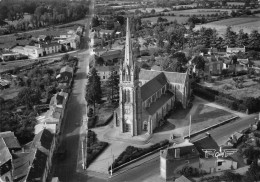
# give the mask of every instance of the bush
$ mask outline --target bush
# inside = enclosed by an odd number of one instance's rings
[[[104,150],[108,145],[108,143],[106,142],[98,141],[97,136],[96,138],[96,133],[90,130],[88,132],[88,140],[87,153],[86,166],[88,167],[91,162],[94,161],[99,154],[104,151]]]
[[[159,143],[157,143],[147,148],[139,148],[131,146],[129,146],[119,155],[117,159],[116,158],[112,165],[113,170],[117,167],[132,160],[133,160],[146,154],[153,151],[166,145],[170,143],[169,142],[168,140],[164,140]],[[111,170],[111,166],[110,165],[108,169],[109,171]]]

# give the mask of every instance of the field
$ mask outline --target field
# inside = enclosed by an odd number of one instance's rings
[[[168,19],[169,22],[176,20],[177,20],[178,23],[186,23],[188,19],[188,17],[184,17],[172,16],[164,16],[162,17]],[[148,20],[155,23],[157,22],[158,17],[152,17],[148,18],[144,18],[142,19],[143,21]]]
[[[210,28],[214,28],[218,31],[220,36],[224,35],[225,32],[227,27],[230,26],[231,26],[233,31],[238,32],[239,32],[240,29],[243,29],[245,33],[251,33],[252,30],[256,30],[260,31],[260,17],[242,17],[240,18],[234,18],[217,21],[206,24],[200,25],[196,25],[195,30],[199,29],[202,27]]]
[[[76,30],[78,26],[76,25],[71,26],[66,28],[54,28],[38,30],[35,31],[25,32],[26,35],[31,35],[34,37],[38,37],[39,35],[43,35],[58,36],[62,34],[66,34],[69,30]],[[28,44],[30,41],[30,39],[16,40],[16,37],[12,34],[10,35],[8,35],[0,36],[0,49],[3,48],[8,48],[18,44],[21,45],[28,45]],[[83,21],[82,19],[81,21]]]
[[[1,90],[0,91],[0,97],[4,98],[5,100],[12,99],[17,96],[20,91],[21,91],[23,87],[12,87],[7,89]]]
[[[157,12],[161,12],[166,9],[170,10],[170,8],[140,8],[138,10],[142,11],[143,12],[149,12],[150,13],[152,9],[153,9]],[[127,10],[130,12],[135,12],[137,9],[130,9],[132,10]]]
[[[247,78],[245,75],[243,80],[242,87],[243,88],[237,88],[236,85],[235,81],[232,80],[234,79],[225,79],[221,81],[215,81],[215,83],[207,85],[205,85],[215,90],[217,90],[226,94],[228,94],[238,99],[242,99],[246,97],[256,97],[254,98],[260,97],[260,91],[259,93],[260,88],[260,84],[257,82]],[[259,77],[256,79],[260,79]]]
[[[179,15],[210,15],[218,13],[216,14],[218,14],[226,12],[228,12],[230,15],[231,11],[232,10],[226,9],[220,9],[222,10],[216,9],[191,9],[187,10],[173,11],[165,12],[165,14],[172,13],[173,13],[178,16]]]

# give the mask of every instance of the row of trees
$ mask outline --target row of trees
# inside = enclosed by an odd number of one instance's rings
[[[77,20],[86,17],[84,16],[88,13],[89,3],[84,1],[79,3],[62,2],[60,3],[55,1],[42,4],[37,2],[31,2],[24,1],[26,2],[22,2],[13,4],[0,4],[0,21],[4,21],[6,19],[11,20],[9,21],[19,20],[17,24],[13,25],[6,25],[9,34],[14,31],[25,31],[31,28],[36,28],[54,25],[58,23],[65,23]],[[27,13],[31,16],[29,20],[23,18],[25,13]]]

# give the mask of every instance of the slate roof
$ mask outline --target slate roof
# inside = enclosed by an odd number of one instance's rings
[[[199,156],[199,153],[194,145],[190,142],[186,140],[186,141],[183,142],[179,144],[176,144],[164,150],[164,151],[161,155],[161,157],[171,159],[175,159],[175,152],[177,148],[180,149],[180,158],[185,158],[187,156]]]
[[[3,139],[4,138],[0,138],[0,164],[3,164],[9,160],[12,159],[12,156],[10,152]],[[1,175],[1,170],[0,173]]]
[[[9,131],[5,131],[7,132],[2,132],[0,133],[0,137],[2,137],[6,145],[9,149],[20,149],[21,147],[18,140],[17,139],[13,132]]]
[[[151,80],[146,83],[141,87],[141,97],[143,101],[144,101],[150,97],[164,86],[167,84],[167,80],[165,76],[161,71],[160,73],[153,78],[151,79],[151,76],[150,78]]]
[[[14,175],[14,180],[15,182],[32,181],[37,178],[40,179],[41,179],[44,173],[47,160],[47,155],[37,149],[33,149],[31,152],[23,156],[18,158],[13,161],[14,168],[13,177]]]
[[[194,141],[191,142],[195,145],[195,146],[199,152],[200,153],[200,157],[204,158],[205,157],[205,153],[201,150],[204,149],[215,149],[217,152],[219,149],[219,147],[215,140],[209,135],[204,137],[203,137]]]
[[[101,54],[100,57],[114,56],[120,56],[121,54],[121,50],[111,50],[107,51]]]
[[[146,109],[147,112],[151,115],[155,114],[158,109],[159,109],[169,100],[174,96],[174,94],[168,91],[166,93],[162,95],[159,99],[152,103],[149,108]]]
[[[119,66],[96,66],[95,69],[99,72],[105,72],[109,71],[109,72],[113,70],[114,68],[114,71],[119,71]]]
[[[53,135],[49,130],[45,129],[43,130],[36,135],[35,136],[32,142],[31,147],[35,147],[38,148],[39,146],[40,145],[45,148],[45,149],[50,150],[54,135],[53,137]]]
[[[173,83],[184,84],[186,79],[187,79],[187,73],[172,72],[164,71],[156,71],[141,69],[140,73],[139,74],[139,79],[142,80],[150,80],[158,75],[158,74],[163,73],[164,73],[165,76],[169,82]]]
[[[60,46],[62,45],[56,42],[52,42],[54,43],[46,44],[41,44],[41,47],[44,48],[56,46]]]
[[[73,73],[73,68],[69,66],[65,66],[60,69],[60,73],[64,72],[68,72]]]

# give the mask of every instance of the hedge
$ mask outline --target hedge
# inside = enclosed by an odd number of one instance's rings
[[[194,91],[194,94],[211,102],[215,102],[219,104],[227,107],[233,110],[242,112],[246,112],[248,109],[248,108],[243,101],[235,98],[227,94],[208,88],[206,88],[197,84],[196,84],[193,93]]]
[[[98,140],[96,136],[96,133],[90,130],[88,132],[88,138],[87,136],[88,140],[87,147],[87,152],[86,167],[88,167],[91,163],[92,162],[96,159],[99,154],[103,152],[108,145],[108,143],[107,142],[99,141]]]
[[[128,146],[125,150],[125,151],[121,153],[117,159],[112,163],[112,168],[114,169],[119,166],[130,161],[140,157],[146,154],[164,146],[170,143],[169,142],[168,140],[164,140],[159,143],[157,143],[147,148],[139,148],[131,146]],[[110,165],[108,169],[109,171],[111,170],[111,166]]]

